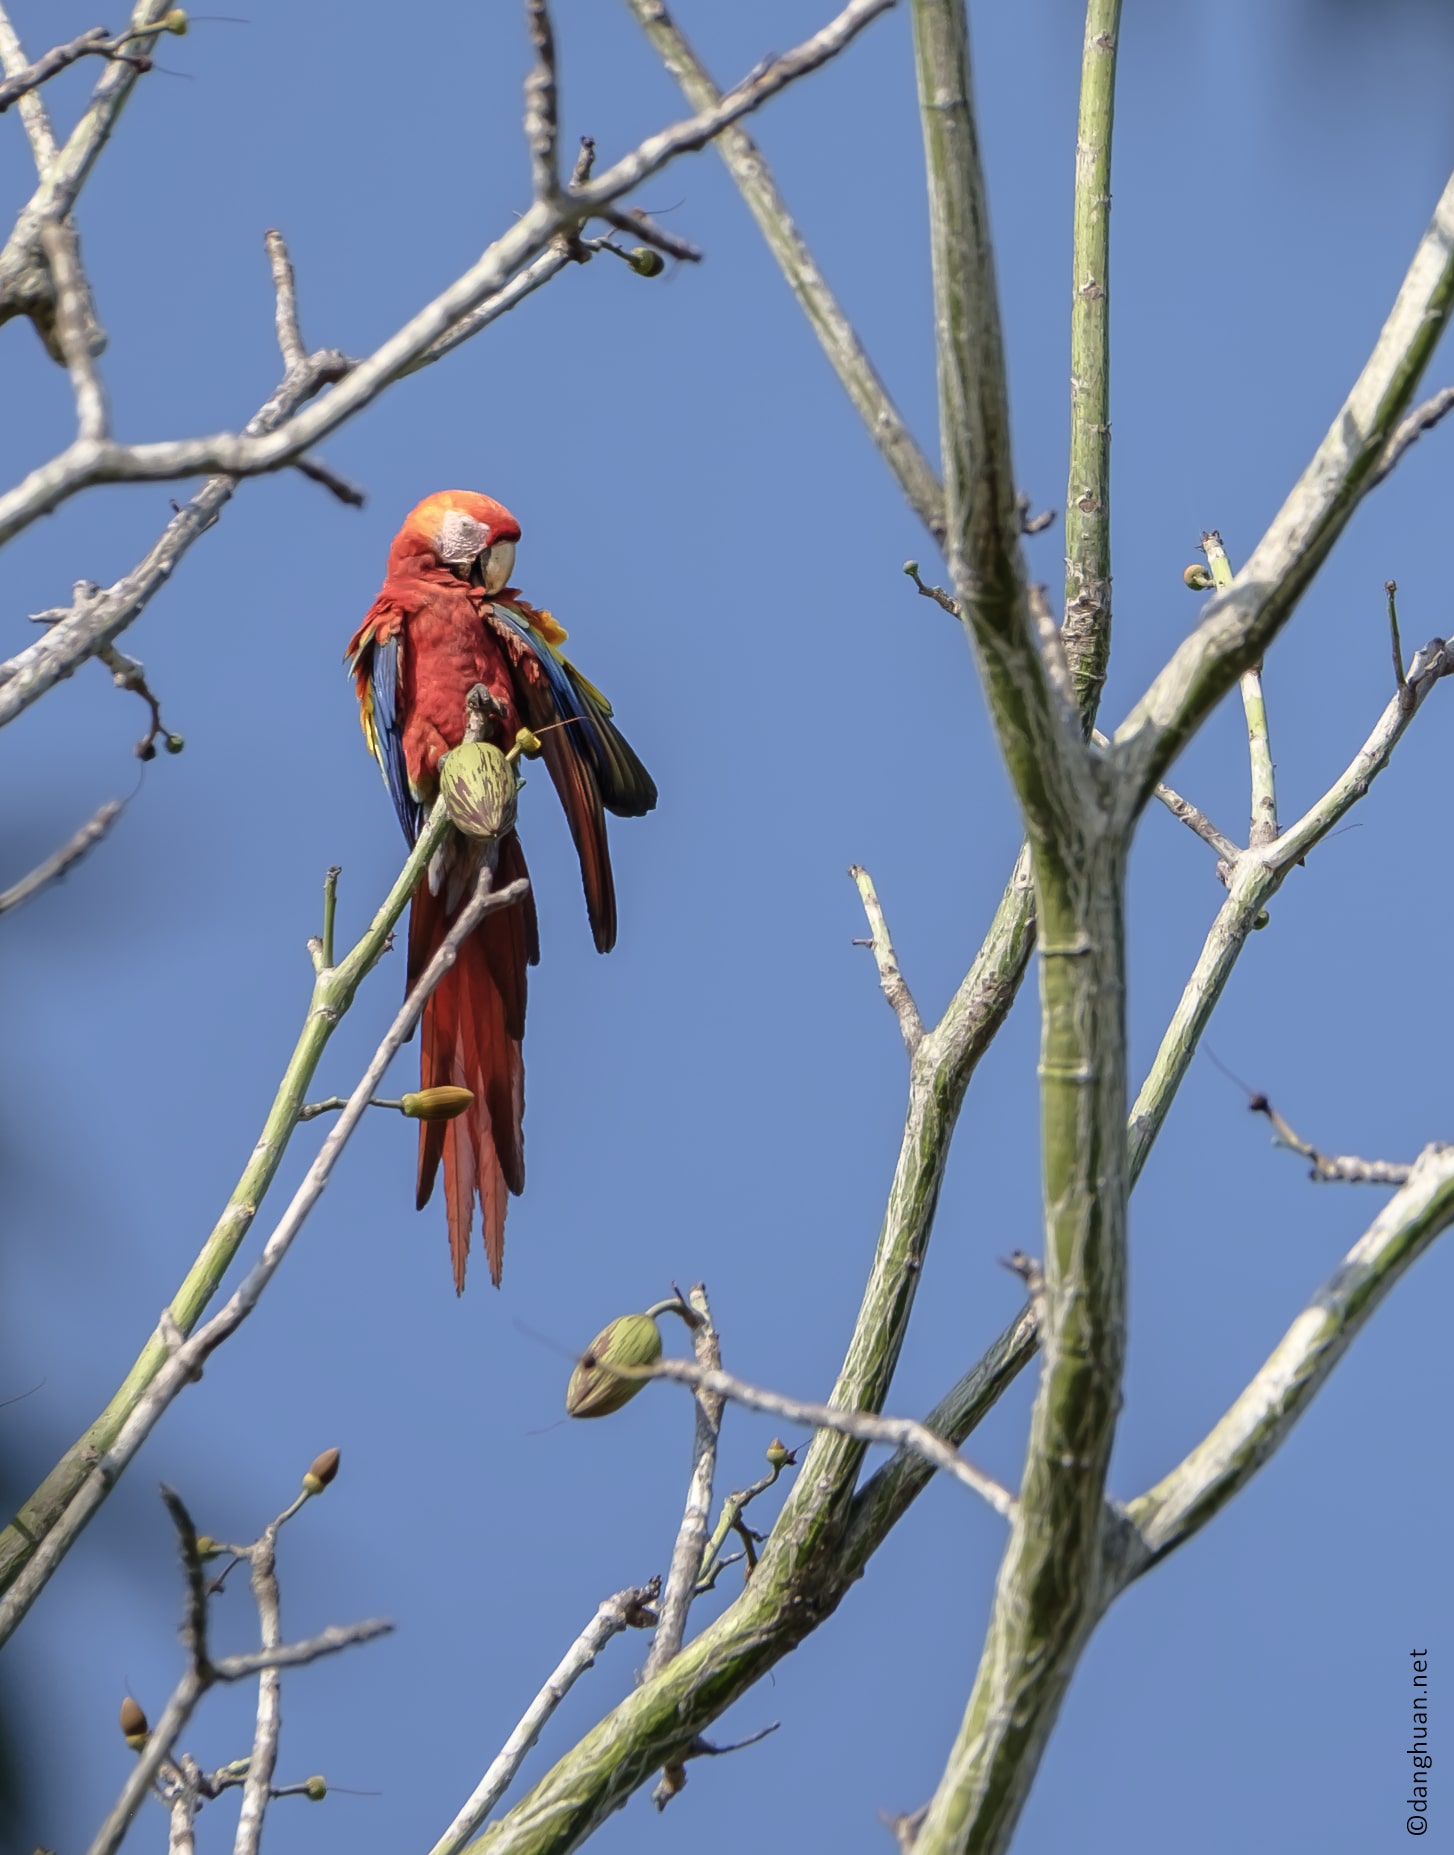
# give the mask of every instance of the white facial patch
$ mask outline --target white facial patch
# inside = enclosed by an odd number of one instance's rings
[[[450,565],[463,565],[471,562],[489,545],[489,530],[462,511],[451,510],[444,515],[435,544],[435,551],[441,561]]]

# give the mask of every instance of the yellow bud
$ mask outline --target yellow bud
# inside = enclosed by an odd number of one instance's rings
[[[1213,578],[1206,567],[1194,563],[1185,569],[1183,575],[1184,582],[1189,589],[1200,592],[1210,590],[1214,584]]]
[[[793,1463],[796,1453],[790,1450],[777,1438],[773,1438],[766,1449],[766,1458],[771,1468],[778,1469]]]
[[[319,1495],[336,1477],[340,1462],[340,1451],[335,1447],[326,1450],[317,1456],[303,1477],[302,1486],[309,1495]]]
[[[473,1092],[466,1088],[448,1085],[440,1086],[404,1094],[400,1101],[401,1110],[407,1117],[425,1121],[449,1120],[465,1112],[474,1102]]]
[[[145,1714],[133,1697],[127,1695],[121,1704],[118,1715],[120,1727],[128,1745],[134,1750],[139,1751],[145,1746],[149,1730]]]
[[[320,1775],[314,1775],[307,1779],[304,1786],[304,1793],[312,1801],[323,1801],[327,1794],[327,1787],[325,1779]]]
[[[573,1418],[599,1417],[615,1412],[638,1393],[646,1382],[644,1378],[621,1376],[614,1368],[634,1368],[654,1364],[662,1355],[662,1341],[655,1321],[647,1314],[632,1314],[614,1320],[598,1334],[581,1358],[571,1376],[566,1393],[566,1412]]]

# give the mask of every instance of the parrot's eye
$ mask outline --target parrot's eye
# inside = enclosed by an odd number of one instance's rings
[[[484,590],[491,595],[499,592],[509,583],[514,567],[516,555],[516,543],[511,540],[503,540],[496,543],[477,558],[476,569]]]

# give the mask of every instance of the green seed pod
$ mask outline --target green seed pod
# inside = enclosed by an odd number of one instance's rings
[[[140,1751],[146,1742],[149,1728],[145,1714],[133,1697],[127,1695],[121,1704],[118,1717],[120,1727],[128,1745],[134,1750]]]
[[[639,246],[632,249],[629,254],[629,260],[633,269],[641,276],[651,278],[660,275],[665,268],[665,261],[660,253],[648,247]]]
[[[181,37],[187,33],[189,26],[189,16],[183,8],[174,7],[165,14],[160,22],[161,28],[171,34]]]
[[[340,1451],[335,1446],[317,1456],[303,1477],[302,1486],[309,1495],[319,1495],[336,1477],[340,1461]]]
[[[647,1314],[632,1314],[614,1320],[598,1334],[581,1358],[571,1376],[566,1393],[567,1414],[575,1419],[604,1416],[619,1410],[644,1387],[645,1378],[622,1376],[611,1368],[634,1368],[654,1364],[662,1355],[662,1341],[655,1321]]]
[[[216,1539],[206,1534],[196,1536],[196,1546],[199,1559],[205,1562],[221,1554],[223,1547]]]
[[[484,742],[466,742],[446,756],[440,767],[440,788],[452,822],[461,832],[476,838],[497,839],[512,828],[515,820],[517,783],[514,771],[499,748]]]
[[[431,1088],[407,1093],[400,1098],[400,1107],[407,1117],[425,1121],[450,1120],[465,1112],[474,1102],[473,1092],[466,1088],[450,1085],[442,1085]]]
[[[1210,590],[1214,584],[1212,576],[1205,566],[1193,564],[1184,569],[1183,580],[1189,589],[1200,592]]]
[[[174,755],[180,754],[184,750],[185,742],[184,737],[175,733],[168,733],[165,738],[165,746],[168,753]]]
[[[324,1800],[327,1794],[327,1787],[325,1779],[320,1775],[314,1775],[307,1779],[304,1786],[304,1792],[308,1799],[315,1802]]]

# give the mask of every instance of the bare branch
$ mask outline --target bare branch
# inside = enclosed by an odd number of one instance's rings
[[[103,25],[89,29],[65,44],[57,46],[32,63],[8,76],[0,86],[0,112],[7,110],[15,101],[87,54],[110,55],[108,31]]]
[[[910,990],[900,971],[885,918],[871,876],[863,867],[855,865],[848,870],[859,890],[871,932],[870,946],[878,969],[881,987],[896,1016],[909,1056],[913,1057],[924,1037],[924,1027]]]
[[[69,372],[76,404],[79,441],[100,441],[108,435],[109,423],[104,394],[93,353],[94,320],[90,307],[90,295],[81,270],[75,230],[69,221],[48,221],[41,229],[40,242],[50,264],[56,288],[56,337]]]
[[[265,232],[265,248],[269,261],[275,289],[275,320],[278,344],[285,368],[289,374],[303,367],[307,359],[307,350],[302,336],[296,297],[295,274],[286,242],[278,230],[270,228]]]
[[[908,428],[798,230],[760,151],[744,130],[733,127],[719,137],[716,146],[833,369],[906,498],[934,538],[942,544],[945,534],[943,495],[936,474]],[[708,110],[720,101],[721,93],[660,0],[628,0],[631,10],[693,109]]]
[[[601,1603],[590,1622],[573,1643],[528,1708],[476,1788],[429,1855],[456,1855],[474,1834],[506,1790],[549,1719],[576,1681],[592,1666],[596,1655],[614,1635],[630,1627],[643,1627],[660,1591],[659,1577],[642,1587],[623,1589]]]
[[[1370,478],[1369,488],[1379,483],[1391,472],[1403,455],[1423,434],[1441,421],[1454,407],[1454,387],[1446,387],[1423,402],[1403,418],[1390,436]]]
[[[526,0],[527,28],[536,59],[525,83],[524,125],[531,162],[533,196],[538,203],[552,202],[560,188],[557,157],[558,111],[555,47],[547,0]]]
[[[125,808],[126,800],[113,800],[107,802],[68,840],[39,865],[11,887],[0,892],[0,915],[14,909],[63,876],[105,836]]]
[[[1298,1136],[1264,1094],[1253,1094],[1248,1104],[1251,1111],[1262,1114],[1271,1122],[1281,1143],[1310,1161],[1312,1168],[1310,1176],[1316,1181],[1402,1186],[1408,1181],[1412,1168],[1407,1164],[1383,1161],[1370,1161],[1350,1156],[1327,1155]]]
[[[641,1675],[647,1681],[679,1653],[684,1639],[687,1615],[696,1590],[708,1534],[717,1449],[723,1406],[722,1396],[704,1381],[696,1386],[693,1464],[683,1516],[674,1547],[655,1636]],[[703,1283],[695,1284],[686,1300],[696,1319],[692,1329],[696,1366],[705,1376],[720,1371],[720,1346]]]
[[[1278,836],[1274,763],[1272,759],[1269,727],[1259,661],[1242,672],[1240,690],[1246,723],[1249,751],[1251,795],[1249,846],[1255,849],[1270,842]],[[1234,575],[1219,532],[1210,530],[1201,536],[1200,547],[1206,557],[1213,585],[1219,592],[1231,589]]]
[[[1284,1441],[1349,1344],[1391,1288],[1454,1219],[1454,1146],[1428,1146],[1410,1170],[1406,1182],[1350,1251],[1339,1269],[1313,1296],[1258,1373],[1216,1427],[1167,1477],[1125,1509],[1139,1531],[1141,1550],[1128,1556],[1120,1568],[1122,1583],[1141,1574],[1198,1531],[1250,1479]]]
[[[692,1361],[664,1357],[651,1366],[638,1368],[604,1368],[632,1377],[669,1379],[712,1392],[726,1399],[813,1429],[828,1430],[866,1442],[890,1444],[910,1449],[982,1498],[1001,1518],[1013,1518],[1017,1503],[1014,1494],[976,1468],[918,1420],[880,1416],[871,1412],[813,1403],[757,1387],[719,1369],[707,1369]]]
[[[0,498],[0,543],[82,489],[106,481],[157,481],[213,472],[245,477],[287,466],[369,403],[430,349],[564,233],[571,232],[680,154],[699,148],[799,78],[833,58],[894,0],[852,0],[833,21],[789,52],[757,68],[714,107],[649,137],[600,176],[573,192],[535,203],[470,268],[338,383],[333,392],[257,432],[133,445],[110,441],[76,441]]]
[[[303,456],[296,460],[294,466],[300,474],[328,489],[338,500],[351,507],[363,507],[367,499],[363,490],[336,472],[322,460],[312,456]]]

